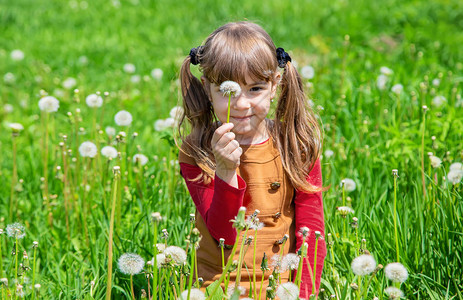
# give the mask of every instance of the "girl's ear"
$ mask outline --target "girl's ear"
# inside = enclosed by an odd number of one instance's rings
[[[281,80],[281,74],[278,70],[276,73],[275,71],[274,79],[272,83],[271,98],[274,98],[276,93],[276,90]]]

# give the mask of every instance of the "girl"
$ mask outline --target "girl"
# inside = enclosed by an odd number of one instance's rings
[[[321,189],[322,182],[319,155],[322,139],[321,131],[315,116],[307,104],[301,79],[288,54],[281,48],[277,49],[269,35],[258,25],[248,22],[238,22],[224,25],[213,32],[206,40],[203,46],[193,48],[181,67],[181,83],[184,112],[179,123],[179,132],[182,142],[179,160],[182,175],[197,209],[196,224],[202,236],[197,254],[199,275],[207,285],[218,279],[222,272],[221,250],[219,246],[220,239],[224,239],[225,245],[233,245],[238,234],[230,221],[236,216],[240,207],[245,205],[248,216],[258,209],[260,222],[265,226],[258,231],[256,267],[258,291],[262,272],[259,268],[264,252],[268,258],[280,253],[282,245],[284,254],[295,253],[302,245],[301,228],[309,227],[308,244],[308,258],[314,268],[315,231],[322,233],[318,243],[315,280],[316,288],[318,292],[326,249],[324,239],[324,222]],[[241,285],[249,290],[252,279],[253,250],[246,252],[241,273]],[[231,99],[229,124],[227,118],[229,97],[219,90],[221,83],[230,80],[238,82],[242,92]],[[312,272],[305,262],[302,274],[301,297],[308,297],[312,292]],[[266,119],[279,86],[280,90],[273,120]],[[199,65],[202,75],[200,80],[191,74],[190,64]],[[237,259],[237,254],[226,249],[225,258]],[[281,282],[288,281],[289,273],[281,269]],[[182,125],[186,119],[189,126],[189,133],[186,137]],[[264,292],[267,285],[271,271],[265,273]],[[232,272],[231,281],[235,281],[236,273]],[[249,231],[247,236],[254,236],[253,232]],[[285,235],[290,236],[285,243]]]

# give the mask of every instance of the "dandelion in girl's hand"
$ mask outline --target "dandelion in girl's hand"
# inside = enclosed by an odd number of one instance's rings
[[[132,116],[128,111],[122,110],[117,113],[114,118],[116,124],[120,126],[130,126],[132,122]]]
[[[399,95],[403,92],[403,88],[404,89],[402,84],[394,84],[396,85],[392,86],[391,91],[396,94]]]
[[[145,262],[142,257],[137,254],[131,253],[125,253],[119,258],[118,262],[118,266],[121,272],[125,274],[134,275],[140,273],[143,269]]]
[[[278,286],[277,290],[276,291],[276,295],[281,299],[290,300],[294,300],[298,299],[299,294],[299,290],[297,286],[293,283],[291,282],[287,282]]]
[[[25,237],[25,228],[22,224],[15,222],[17,223],[14,223],[7,225],[6,230],[8,236],[14,238],[21,239]]]
[[[114,147],[110,146],[106,146],[101,149],[101,154],[104,156],[108,158],[112,158],[113,159],[117,157],[118,153],[116,149]]]
[[[50,113],[51,112],[55,112],[58,110],[59,106],[59,102],[55,97],[51,96],[46,96],[42,98],[39,101],[38,105],[40,110],[43,111]]]
[[[439,168],[441,166],[442,160],[439,158],[433,155],[430,155],[429,157],[431,164],[433,168]]]
[[[407,269],[400,263],[396,262],[395,263],[391,263],[385,266],[385,273],[386,277],[394,282],[405,282],[408,277],[408,273]]]
[[[387,287],[384,291],[389,297],[389,299],[399,299],[403,297],[404,297],[404,293],[399,289],[391,286],[392,287]]]
[[[174,260],[176,264],[181,266],[182,265],[186,262],[187,256],[185,250],[182,249],[182,248],[175,246],[169,246],[164,250],[164,254],[167,256],[169,256]]]
[[[92,158],[96,156],[97,154],[97,148],[95,144],[89,141],[84,141],[79,147],[79,152],[82,157],[88,157]]]
[[[356,185],[355,181],[349,178],[346,178],[341,181],[341,187],[343,187],[344,185],[345,191],[350,192],[355,190],[356,189]]]
[[[232,81],[224,81],[220,86],[220,90],[223,94],[223,96],[227,96],[229,97],[228,104],[227,119],[227,123],[229,122],[230,110],[231,97],[238,97],[241,93],[241,89],[240,85],[236,82]]]
[[[143,167],[148,161],[148,157],[144,156],[146,155],[140,154],[135,154],[133,157],[133,162],[136,164],[140,163]]]
[[[360,276],[366,275],[371,273],[375,270],[376,266],[376,262],[372,255],[363,254],[355,258],[352,262],[351,267],[354,274]]]
[[[96,94],[91,94],[86,97],[86,104],[90,107],[101,107],[103,103],[103,98],[100,96]]]
[[[196,288],[192,288],[190,291],[190,300],[202,300],[206,299],[205,295],[201,290]],[[186,300],[188,297],[188,290],[184,290],[181,294],[179,298],[176,299],[180,300]]]

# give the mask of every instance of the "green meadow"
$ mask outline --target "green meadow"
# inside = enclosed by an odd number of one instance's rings
[[[198,47],[212,31],[226,22],[248,20],[260,24],[272,37],[277,47],[282,47],[289,53],[303,78],[309,101],[318,115],[325,133],[321,158],[324,186],[330,187],[324,195],[327,252],[318,299],[463,299],[463,53],[463,2],[457,0],[411,1],[320,0],[264,1],[74,0],[0,0],[0,229],[0,285],[2,299],[106,299],[110,288],[112,299],[139,298],[176,299],[190,284],[195,240],[189,215],[196,211],[179,171],[173,128],[175,117],[171,109],[181,104],[178,76],[180,66],[192,47]],[[125,253],[137,253],[146,263],[161,252],[156,243],[179,247],[187,251],[187,262],[177,265],[171,262],[158,267],[146,264],[131,276],[118,266],[118,259]],[[376,261],[374,271],[360,276],[352,267],[353,259],[368,252]],[[399,261],[409,273],[404,282],[392,282],[382,267]],[[39,101],[50,95],[59,101],[58,111],[46,112],[39,108]],[[103,146],[113,146],[117,154],[111,160],[101,153]],[[134,120],[115,121],[115,114],[125,109]],[[401,289],[403,297],[390,295],[384,290],[391,286]],[[103,102],[101,106],[91,108],[86,101],[91,94],[99,94],[90,99]],[[238,299],[236,293],[228,296],[210,295],[208,299]],[[96,149],[80,147],[86,141],[92,142]],[[197,67],[191,66],[194,74],[200,75]]]

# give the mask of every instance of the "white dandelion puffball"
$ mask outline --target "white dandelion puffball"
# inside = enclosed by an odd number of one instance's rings
[[[447,180],[453,184],[454,185],[455,185],[461,182],[463,178],[463,170],[450,170],[447,175]]]
[[[345,206],[339,206],[341,207],[337,207],[337,209],[342,215],[346,215],[350,213],[354,213],[354,211],[351,207]]]
[[[293,253],[288,253],[283,257],[281,265],[282,265],[282,269],[289,270],[294,270],[298,268],[299,264],[300,258],[297,254]]]
[[[277,289],[276,291],[276,295],[281,299],[290,300],[294,300],[298,299],[299,293],[299,291],[298,286],[291,282],[285,282],[287,283],[280,284]]]
[[[20,49],[16,49],[14,50],[10,53],[10,55],[11,59],[15,61],[19,61],[23,60],[25,56],[23,51],[19,50]]]
[[[73,88],[77,85],[77,80],[75,78],[69,77],[67,78],[63,81],[62,85],[65,89],[69,90]]]
[[[404,293],[399,289],[391,286],[392,287],[387,287],[384,291],[390,298],[391,299],[399,299],[403,297],[404,297]]]
[[[120,126],[130,126],[130,125],[132,122],[132,116],[128,111],[122,110],[117,113],[114,118],[116,124]]]
[[[332,150],[328,149],[324,152],[325,157],[328,158],[332,157],[334,154],[334,152]]]
[[[201,290],[196,288],[192,288],[190,291],[190,300],[202,300],[206,299],[205,295]],[[176,299],[180,300],[186,300],[188,297],[188,290],[184,290],[181,294],[179,298]]]
[[[240,296],[244,295],[246,293],[246,289],[242,286],[237,286],[239,287],[235,288],[235,283],[231,283],[233,284],[230,284],[227,290],[227,295],[232,296],[235,292],[235,290],[238,290]]]
[[[345,190],[348,192],[354,191],[356,189],[356,185],[355,181],[349,178],[344,178],[341,182],[341,187],[344,186]]]
[[[386,89],[386,85],[388,80],[388,77],[386,75],[382,74],[378,76],[377,79],[376,83],[379,90],[384,90]]]
[[[16,77],[13,73],[9,72],[5,74],[3,78],[5,83],[10,84],[14,83],[16,81]]]
[[[309,80],[313,78],[314,78],[315,74],[314,68],[312,66],[308,65],[307,65],[303,67],[302,66],[301,73],[302,77]]]
[[[145,262],[142,257],[137,254],[131,253],[125,253],[119,258],[118,262],[118,266],[121,272],[125,274],[134,275],[140,273],[143,269]]]
[[[447,99],[443,96],[439,95],[435,97],[432,100],[432,104],[437,107],[439,107],[445,104],[446,102],[447,104]]]
[[[146,164],[148,161],[148,157],[142,154],[135,154],[133,157],[133,162],[136,164],[140,163],[142,166],[146,165]]]
[[[153,78],[157,80],[161,80],[163,76],[163,70],[159,68],[156,68],[152,70],[150,74],[152,77]]]
[[[81,56],[78,58],[78,62],[79,64],[84,66],[88,64],[88,58],[85,56]]]
[[[131,63],[128,63],[124,64],[123,68],[124,72],[128,73],[130,74],[135,73],[136,69],[135,65]]]
[[[400,263],[396,262],[395,263],[391,263],[385,266],[385,273],[386,277],[394,282],[405,282],[408,277],[408,273],[407,269]]]
[[[116,135],[116,129],[113,127],[109,126],[108,125],[105,129],[106,134],[111,137]]]
[[[175,126],[176,122],[177,121],[173,118],[170,118],[170,117],[164,120],[164,126],[167,128],[171,128]]]
[[[389,76],[393,74],[394,73],[393,70],[385,66],[382,66],[380,69],[380,73],[384,75]]]
[[[182,248],[175,246],[169,246],[164,250],[164,254],[167,256],[169,256],[174,260],[177,265],[182,265],[186,262],[187,256],[185,250],[182,249]]]
[[[96,94],[91,94],[86,97],[86,104],[90,107],[101,107],[103,103],[103,98],[100,96]]]
[[[8,125],[14,132],[18,132],[23,130],[24,128],[22,124],[18,123],[9,123]]]
[[[162,119],[158,119],[160,120],[156,120],[154,124],[154,127],[156,131],[162,131],[168,127],[165,125],[165,121]]]
[[[184,110],[182,106],[176,106],[172,108],[169,113],[170,117],[176,119],[180,118],[181,116],[184,112]]]
[[[160,253],[156,255],[156,257],[157,267],[160,268],[166,263],[166,257],[164,253]],[[154,258],[153,259],[154,261]]]
[[[3,109],[5,113],[9,113],[13,112],[14,108],[13,105],[7,103],[7,104],[4,105]]]
[[[402,93],[404,88],[403,89],[403,85],[401,84],[396,84],[392,86],[391,91],[396,94],[398,95]]]
[[[131,82],[134,83],[139,83],[141,80],[141,76],[139,75],[132,75],[130,79]]]
[[[231,95],[233,97],[238,97],[241,93],[241,89],[240,85],[236,82],[232,81],[224,81],[220,86],[220,91],[224,94],[222,95],[227,96]]]
[[[432,80],[432,85],[436,87],[438,87],[439,86],[441,81],[439,80],[441,79],[436,78]]]
[[[455,162],[457,163],[452,163],[449,168],[450,171],[459,170],[463,170],[463,164],[459,162]]]
[[[366,275],[371,273],[375,270],[376,266],[376,262],[372,255],[363,254],[355,258],[352,262],[351,267],[354,274],[360,276]]]
[[[38,105],[40,110],[43,111],[50,113],[51,112],[55,112],[58,110],[59,106],[59,102],[55,97],[51,96],[46,96],[42,98],[39,101]]]
[[[101,149],[101,154],[105,157],[109,158],[113,158],[113,159],[117,157],[118,153],[116,149],[114,147],[110,146],[106,146]]]
[[[89,141],[84,141],[79,147],[79,152],[82,157],[88,157],[92,158],[96,156],[97,154],[97,148],[95,144]]]
[[[442,160],[439,158],[433,155],[432,155],[430,156],[429,157],[429,158],[431,162],[431,164],[433,168],[437,168],[441,166]]]
[[[20,239],[21,239],[25,237],[25,228],[22,224],[18,223],[13,223],[6,226],[6,232],[9,237]]]

